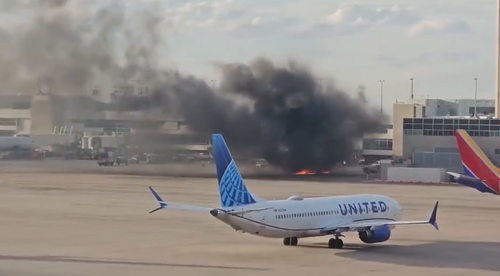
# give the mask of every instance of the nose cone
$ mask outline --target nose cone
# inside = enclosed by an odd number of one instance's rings
[[[220,212],[216,209],[212,209],[210,212],[211,215],[215,217],[217,217],[219,213]]]

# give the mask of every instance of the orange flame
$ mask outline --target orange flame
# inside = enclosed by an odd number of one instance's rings
[[[324,171],[318,172],[311,170],[305,169],[294,173],[294,175],[313,175],[324,174],[328,174],[331,172],[327,171]]]

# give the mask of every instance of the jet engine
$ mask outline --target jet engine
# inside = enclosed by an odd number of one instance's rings
[[[391,228],[387,225],[381,227],[374,230],[370,230],[362,231],[359,232],[359,237],[362,242],[367,243],[375,243],[387,241],[390,238],[391,234]]]

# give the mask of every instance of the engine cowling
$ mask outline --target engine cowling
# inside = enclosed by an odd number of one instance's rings
[[[375,243],[387,241],[390,238],[391,234],[391,228],[386,225],[381,227],[374,230],[368,230],[359,232],[359,237],[362,242],[367,243]]]

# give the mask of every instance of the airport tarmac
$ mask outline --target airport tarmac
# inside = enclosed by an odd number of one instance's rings
[[[149,177],[104,174],[22,173],[2,173],[0,200],[0,275],[18,276],[141,275],[212,275],[216,276],[273,275],[374,275],[469,275],[472,271],[484,276],[500,273],[500,241],[498,237],[500,198],[479,193],[471,189],[442,186],[427,186],[383,184],[370,184],[247,180],[248,187],[254,192],[268,199],[287,197],[294,194],[309,196],[373,193],[387,194],[398,200],[405,210],[404,219],[427,219],[436,200],[440,201],[438,220],[441,229],[437,232],[431,225],[401,226],[395,229],[390,240],[384,243],[368,245],[361,242],[355,233],[347,233],[344,250],[328,249],[326,244],[329,237],[302,239],[297,247],[285,247],[280,239],[266,239],[236,232],[209,215],[177,210],[168,210],[147,214],[158,205],[146,186],[152,185],[166,200],[216,207],[219,203],[216,179]]]

